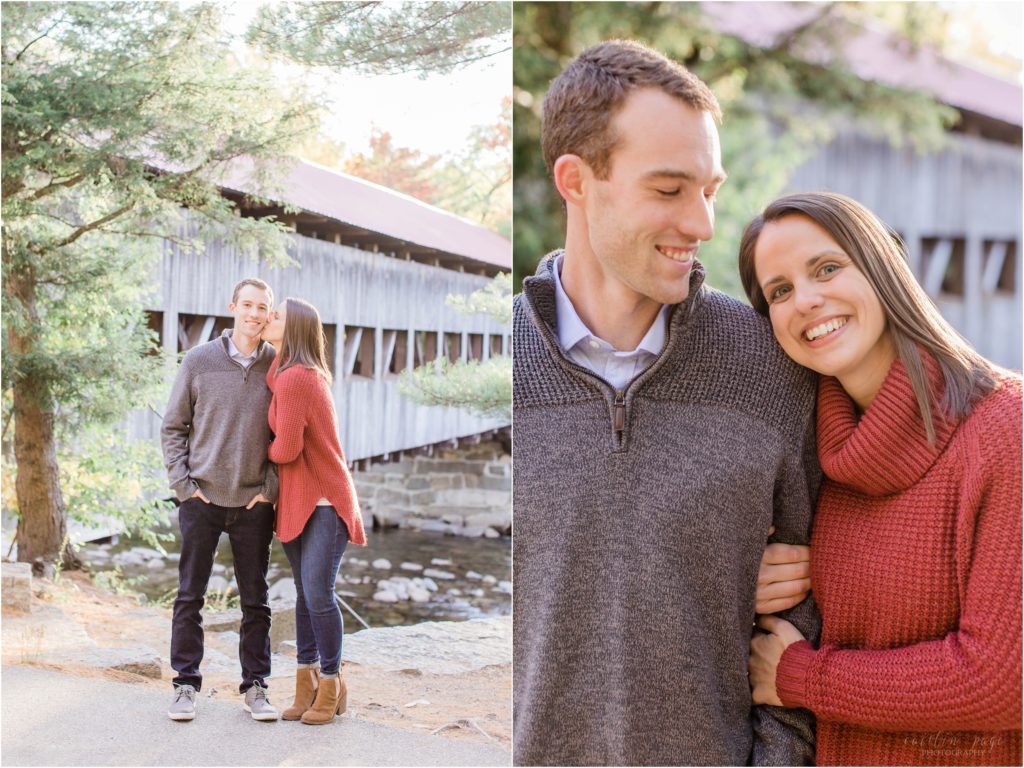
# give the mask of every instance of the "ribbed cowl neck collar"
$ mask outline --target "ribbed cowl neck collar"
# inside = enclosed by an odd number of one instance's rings
[[[824,473],[832,480],[869,496],[886,496],[906,490],[922,478],[945,448],[958,424],[945,422],[935,411],[946,390],[940,368],[931,355],[921,350],[921,356],[931,387],[936,439],[935,446],[929,445],[924,424],[906,369],[899,357],[894,361],[880,390],[867,410],[859,418],[853,401],[834,377],[822,377],[819,383],[817,414],[817,434],[819,458]]]

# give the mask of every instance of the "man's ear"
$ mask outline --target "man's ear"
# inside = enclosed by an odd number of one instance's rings
[[[556,189],[568,205],[581,205],[585,199],[589,181],[593,179],[593,173],[589,166],[581,157],[571,154],[567,154],[559,157],[555,162],[553,168],[553,176]]]

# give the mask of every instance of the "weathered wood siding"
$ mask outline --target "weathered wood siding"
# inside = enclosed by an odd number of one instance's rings
[[[967,136],[951,135],[949,148],[933,154],[919,155],[910,147],[898,149],[855,133],[844,133],[796,171],[789,184],[789,191],[827,190],[844,193],[865,204],[902,235],[908,247],[911,268],[945,317],[984,355],[999,364],[1019,370],[1022,364],[1021,232],[1022,228],[1022,154],[1020,148]]]
[[[162,313],[163,346],[176,352],[180,314],[227,317],[233,285],[246,276],[261,277],[272,286],[276,304],[288,297],[303,298],[316,306],[325,325],[335,324],[333,389],[342,445],[350,462],[415,448],[508,426],[507,421],[479,417],[460,409],[419,406],[403,397],[398,390],[398,375],[388,370],[388,352],[404,356],[402,368],[413,368],[416,333],[433,334],[438,356],[443,355],[445,333],[459,336],[462,359],[471,351],[470,334],[480,334],[483,343],[476,342],[477,356],[487,358],[493,350],[510,351],[509,328],[484,315],[460,315],[444,302],[448,294],[467,294],[487,284],[491,278],[418,263],[293,234],[293,254],[300,266],[273,269],[222,243],[208,243],[202,254],[188,254],[168,244],[157,278],[158,290],[148,309]],[[355,350],[351,343],[359,333],[365,334],[364,351],[368,351],[372,334],[373,375],[349,374]],[[133,416],[133,431],[138,437],[159,438],[159,418],[150,412]],[[347,346],[344,337],[345,326],[353,329]],[[403,346],[402,333],[409,334]]]

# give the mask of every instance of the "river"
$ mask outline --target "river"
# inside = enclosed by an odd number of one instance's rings
[[[510,614],[511,540],[509,536],[495,539],[465,537],[405,530],[368,531],[368,547],[349,546],[343,559],[336,587],[338,594],[372,627],[415,624],[425,620],[457,620]],[[122,537],[116,544],[87,544],[79,551],[95,572],[110,571],[119,566],[131,589],[143,593],[148,599],[169,604],[177,587],[176,553],[180,551],[180,540],[175,526],[173,541],[163,544],[169,556],[159,558],[140,540]],[[408,600],[389,603],[373,599],[381,580],[398,577],[423,578],[427,569],[452,577],[433,575],[430,581],[436,586],[428,601],[419,603]],[[291,569],[280,542],[274,538],[268,577],[273,595],[277,582],[291,577]],[[215,560],[214,575],[230,583],[233,575],[231,552],[227,536],[222,534]],[[362,627],[346,612],[346,631],[354,631]],[[382,559],[390,562],[390,568],[375,567]],[[402,568],[403,563],[422,568]]]

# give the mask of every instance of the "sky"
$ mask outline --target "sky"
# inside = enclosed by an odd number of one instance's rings
[[[347,156],[369,150],[369,139],[374,126],[391,133],[395,145],[420,150],[428,154],[447,154],[460,152],[473,126],[495,123],[500,118],[502,98],[511,96],[512,69],[511,31],[505,44],[499,44],[495,48],[508,48],[501,53],[461,67],[446,75],[433,75],[421,80],[417,74],[366,76],[350,72],[333,72],[323,67],[306,74],[298,67],[283,65],[277,67],[283,77],[309,77],[329,93],[332,103],[321,125],[321,132],[344,145]],[[228,10],[227,23],[234,30],[245,30],[260,4],[236,1],[226,5]],[[239,40],[236,54],[244,58],[244,45]]]
[[[1017,65],[1016,80],[1022,82],[1020,66],[1023,57],[1022,44],[1024,37],[1024,4],[1012,0],[977,2],[967,2],[960,0],[939,3],[941,7],[954,15],[954,22],[950,27],[949,52],[956,58],[966,57],[971,35],[970,25],[974,25],[989,38],[987,48],[991,54],[1016,60]]]
[[[511,95],[512,71],[512,54],[510,50],[491,58],[477,62],[444,76],[432,76],[423,81],[413,74],[367,77],[348,74],[332,76],[336,86],[331,92],[337,94],[332,116],[323,122],[322,130],[334,139],[344,142],[347,150],[357,152],[367,148],[373,124],[392,133],[395,145],[419,149],[430,154],[459,151],[473,126],[494,123],[500,115],[502,98]]]

